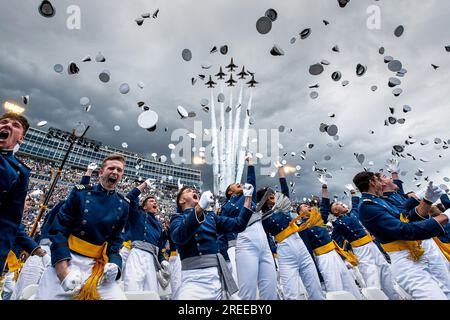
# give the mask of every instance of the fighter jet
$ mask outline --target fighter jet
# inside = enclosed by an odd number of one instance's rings
[[[255,87],[256,83],[257,85],[258,83],[259,82],[255,81],[254,76],[253,74],[251,80],[246,83],[246,84],[250,85],[247,87]]]
[[[228,87],[234,87],[234,84],[238,82],[237,81],[233,79],[232,74],[230,74],[230,78],[226,81],[224,82],[228,84]]]
[[[230,69],[229,70],[229,72],[233,72],[234,70],[234,69],[238,68],[238,66],[234,64],[233,59],[232,57],[231,60],[231,61],[229,65],[224,68]]]
[[[224,76],[227,75],[223,72],[222,67],[221,65],[219,72],[214,76],[218,77],[219,81],[220,80],[224,79]]]
[[[204,84],[208,86],[208,88],[214,88],[214,87],[217,83],[213,81],[211,75],[209,77],[209,81],[208,81]]]
[[[245,70],[245,66],[243,66],[241,72],[236,75],[239,76],[239,79],[245,79],[245,77],[249,75]]]

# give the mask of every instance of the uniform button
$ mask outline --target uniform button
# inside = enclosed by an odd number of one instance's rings
[[[88,209],[84,209],[84,213],[88,213]]]
[[[86,203],[89,204],[91,202],[88,200],[86,200]]]
[[[122,203],[122,200],[120,198],[119,202]]]
[[[198,234],[196,232],[195,237],[198,237]]]
[[[121,210],[123,208],[119,207],[118,206],[118,210]]]
[[[199,256],[203,255],[201,254],[203,253],[199,252]]]
[[[200,246],[199,242],[198,244],[197,242],[197,246]]]
[[[120,220],[120,216],[118,216],[117,215],[116,220]]]
[[[87,222],[87,220],[82,220],[82,224],[85,225]]]
[[[82,236],[86,235],[85,234],[85,231],[81,231],[80,234]]]
[[[91,192],[88,192],[87,195],[91,195]]]
[[[115,226],[112,226],[113,231],[115,228]]]

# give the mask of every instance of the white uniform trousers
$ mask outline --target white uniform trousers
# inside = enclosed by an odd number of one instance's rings
[[[123,246],[120,250],[119,253],[122,259],[122,264],[125,269],[127,259],[130,253],[130,249],[127,247]]]
[[[61,286],[61,283],[53,266],[49,266],[44,272],[40,282],[35,300],[71,300],[75,297],[73,292],[65,292]],[[69,263],[69,269],[76,268],[80,270],[82,277],[82,284],[90,277],[92,269],[95,263],[95,259],[83,256],[71,252],[71,259]],[[96,287],[102,300],[126,300],[126,296],[124,294],[117,281],[111,282],[104,282]]]
[[[280,275],[280,279],[284,294],[284,298],[287,300],[298,300],[303,298],[300,296],[301,288],[298,284],[302,282],[306,289],[309,299],[314,300],[323,300],[324,298],[321,288],[320,281],[314,262],[306,247],[298,233],[294,233],[277,245],[277,250]]]
[[[401,250],[403,251],[391,252],[388,253],[391,258],[391,270],[394,277],[397,282],[413,299],[420,300],[446,300],[447,298],[437,282],[431,275],[428,264],[427,258],[423,254],[418,261],[412,261],[408,250]]]
[[[158,284],[154,258],[152,254],[146,251],[136,248],[132,248],[127,258],[123,276],[124,286],[124,291],[153,291],[158,292]]]
[[[390,300],[399,300],[401,299],[394,287],[394,278],[390,269],[390,266],[381,252],[374,242],[370,242],[360,247],[352,247],[353,251],[358,259],[358,268],[364,280],[367,287],[376,287],[384,292]]]
[[[14,278],[14,272],[12,272],[8,271],[5,275],[5,276],[3,280],[3,284],[0,284],[2,290],[0,290],[1,296],[0,295],[0,300],[11,300],[14,289],[16,283],[13,278]]]
[[[232,275],[235,282],[238,283],[237,273],[236,256],[236,247],[234,246],[228,248],[227,253],[229,257],[231,266]]]
[[[206,268],[189,270],[181,270],[181,285],[177,293],[174,297],[174,300],[220,300],[226,297],[225,296],[222,291],[222,286],[217,267],[210,267]]]
[[[361,294],[355,282],[353,277],[340,256],[335,250],[330,251],[330,252],[316,256],[316,259],[320,273],[321,273],[324,280],[325,287],[328,292],[335,291],[342,291],[342,290],[350,292],[356,299],[362,299]]]
[[[41,278],[47,266],[45,266],[43,262],[43,258],[36,255],[31,255],[33,256],[29,256],[21,270],[21,271],[17,280],[11,300],[16,300],[20,299],[23,290],[28,286],[34,284],[39,284]],[[46,251],[50,258],[51,252],[49,246],[42,245],[41,248]]]
[[[236,262],[239,293],[239,297],[244,300],[256,300],[258,290],[260,299],[265,300],[277,300],[277,275],[273,258],[268,242],[267,236],[263,228],[261,221],[257,221],[237,235],[236,252]]]
[[[172,294],[172,298],[176,296],[181,285],[181,261],[179,255],[175,255],[177,256],[170,256],[169,259],[170,271],[171,273],[170,278],[170,282]]]
[[[439,248],[433,239],[429,239],[422,241],[422,246],[425,250],[424,254],[428,261],[429,269],[433,278],[438,282],[441,289],[446,295],[449,300],[450,298],[450,274],[448,271],[446,260]]]

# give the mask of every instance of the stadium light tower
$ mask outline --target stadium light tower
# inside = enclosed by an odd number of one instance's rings
[[[8,112],[12,112],[18,114],[22,114],[25,110],[26,109],[14,103],[7,101],[5,101],[4,104],[4,109]]]

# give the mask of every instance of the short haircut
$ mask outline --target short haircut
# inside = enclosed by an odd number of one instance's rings
[[[154,199],[156,200],[155,196],[151,195],[147,196],[142,202],[142,207],[143,207],[145,206],[147,201],[150,199]]]
[[[333,201],[332,201],[329,206],[329,209],[331,213],[333,213],[332,210],[333,205],[337,202]]]
[[[7,119],[12,119],[17,121],[22,125],[23,129],[23,136],[25,136],[25,135],[28,130],[30,126],[27,119],[23,116],[19,114],[12,112],[5,112],[0,118],[0,120]]]
[[[177,207],[180,212],[182,212],[182,209],[179,203],[179,202],[181,198],[181,196],[185,190],[190,189],[192,189],[192,187],[188,186],[183,186],[179,191],[177,195],[176,202]]]
[[[268,187],[263,187],[258,190],[256,194],[256,198],[257,202],[260,202],[268,189]]]
[[[230,189],[233,184],[231,184],[226,188],[225,195],[227,199],[230,199],[231,198],[231,194],[229,194]]]
[[[124,156],[123,156],[119,154],[112,154],[103,159],[101,167],[103,169],[107,161],[112,161],[114,160],[122,162],[125,167],[125,160]]]
[[[369,188],[369,183],[372,178],[376,176],[376,174],[372,172],[368,171],[364,171],[355,175],[353,179],[353,182],[360,192],[367,192]]]

